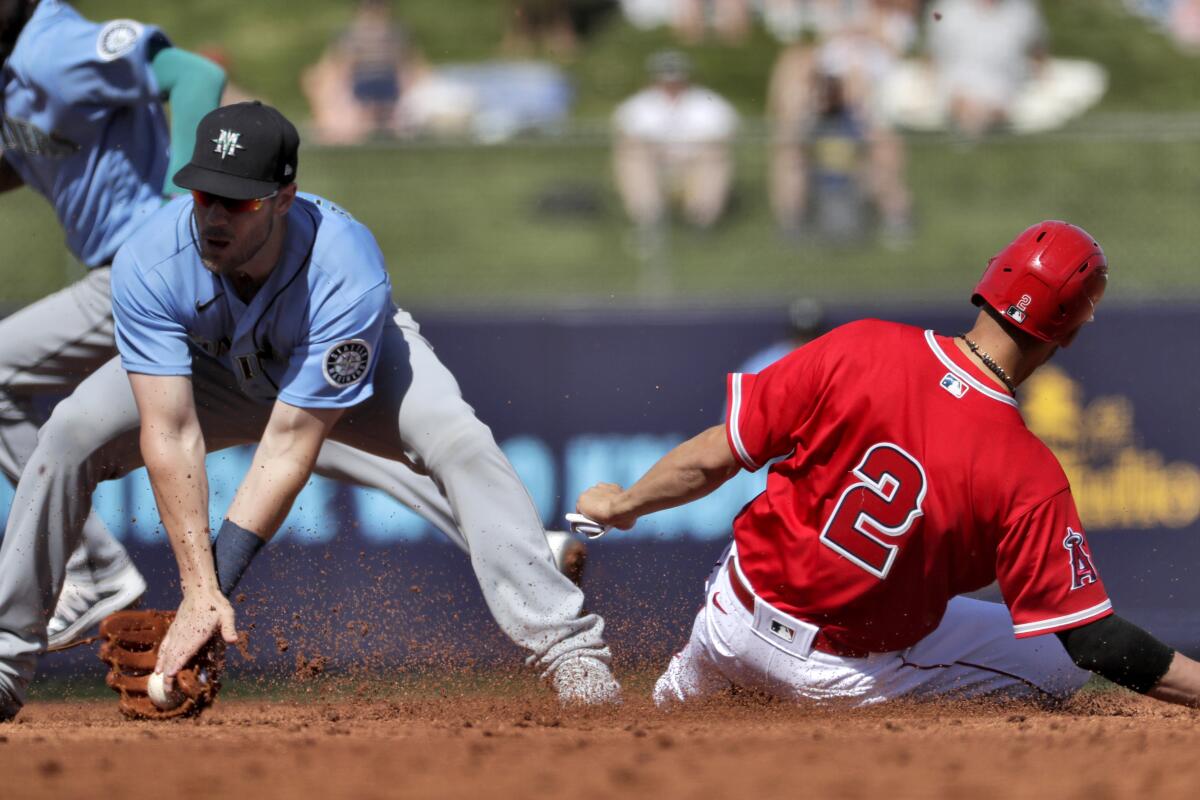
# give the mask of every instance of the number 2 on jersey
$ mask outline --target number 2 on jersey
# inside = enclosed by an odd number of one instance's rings
[[[886,579],[901,545],[892,541],[906,534],[923,513],[922,506],[926,491],[926,478],[922,465],[897,445],[885,442],[872,445],[852,473],[861,479],[844,490],[820,535],[821,542],[878,578]]]

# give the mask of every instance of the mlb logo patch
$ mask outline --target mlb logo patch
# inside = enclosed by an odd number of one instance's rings
[[[940,380],[940,386],[956,398],[961,399],[968,392],[969,388],[962,380],[952,373],[948,373]]]
[[[1007,309],[1006,314],[1011,318],[1018,323],[1024,322],[1026,315],[1025,311],[1014,304]]]
[[[792,642],[795,638],[796,633],[794,629],[776,620],[771,620],[770,629],[772,633],[781,639],[787,642]]]

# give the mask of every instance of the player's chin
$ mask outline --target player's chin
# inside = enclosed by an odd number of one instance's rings
[[[231,275],[235,270],[234,260],[229,258],[229,245],[219,248],[210,248],[206,244],[201,246],[200,259],[205,268],[214,273],[222,275]]]

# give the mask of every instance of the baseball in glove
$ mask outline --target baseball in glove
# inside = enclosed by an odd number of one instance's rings
[[[148,692],[148,681],[156,665],[159,648],[175,616],[175,612],[148,610],[125,610],[113,614],[104,619],[100,626],[101,644],[99,656],[110,668],[106,678],[106,684],[120,694],[119,709],[126,718],[142,720],[161,720],[198,715],[213,703],[220,688],[219,679],[224,667],[225,645],[219,635],[212,638],[174,677],[174,697],[181,698],[179,704],[165,709],[156,706]]]

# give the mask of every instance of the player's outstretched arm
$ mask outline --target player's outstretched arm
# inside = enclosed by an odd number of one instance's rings
[[[204,461],[206,449],[194,403],[191,380],[186,376],[129,373],[129,377],[141,419],[140,445],[162,520],[177,561],[183,598],[178,614],[159,650],[156,671],[164,673],[165,685],[170,688],[173,677],[209,639],[218,628],[227,642],[237,641],[233,609],[219,591],[211,550],[208,517],[208,486]]]
[[[252,466],[240,486],[227,515],[228,519],[245,530],[253,532],[268,541],[287,515],[297,495],[307,482],[323,442],[345,410],[341,408],[299,408],[282,401],[276,401],[262,439],[256,451]]]
[[[1119,685],[1162,701],[1200,708],[1200,663],[1176,652],[1146,631],[1113,613],[1100,620],[1075,628],[1058,632],[1058,637],[1077,666],[1091,671]]]
[[[1166,674],[1148,693],[1148,695],[1162,701],[1194,707],[1200,707],[1200,663],[1176,651]]]
[[[577,501],[577,511],[602,524],[624,529],[632,527],[640,516],[657,511],[678,506],[707,495],[729,480],[740,468],[728,446],[724,425],[717,425],[680,444],[661,459],[641,478],[626,491],[614,484],[598,484],[582,494]]]

